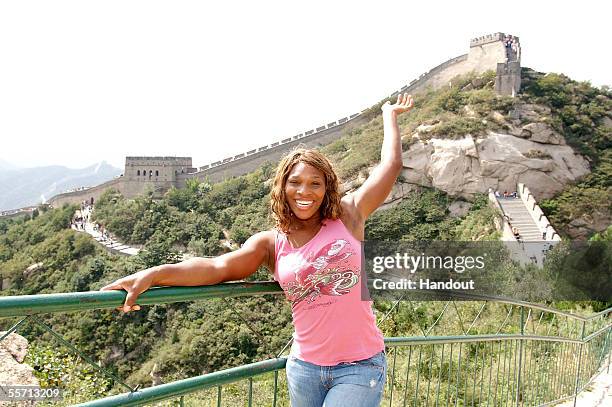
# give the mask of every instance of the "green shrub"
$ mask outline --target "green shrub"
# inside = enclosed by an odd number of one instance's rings
[[[455,138],[467,135],[477,136],[483,134],[487,127],[487,125],[480,119],[465,117],[458,117],[452,120],[444,122],[431,129],[430,133],[431,137],[436,136],[446,138]]]
[[[113,382],[90,366],[83,362],[78,356],[74,356],[67,353],[62,353],[59,348],[48,345],[38,345],[34,343],[30,343],[27,355],[24,362],[34,368],[34,374],[42,388],[58,388],[63,389],[64,403],[72,404],[106,396],[112,386]]]

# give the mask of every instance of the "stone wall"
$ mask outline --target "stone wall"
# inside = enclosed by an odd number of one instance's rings
[[[514,96],[519,92],[521,84],[521,70],[520,63],[516,61],[505,63],[499,63],[497,66],[495,87],[496,93],[509,96]]]
[[[242,175],[255,170],[266,162],[276,162],[286,153],[296,147],[301,145],[308,148],[313,148],[327,144],[344,135],[349,128],[359,126],[366,123],[367,119],[364,115],[367,109],[362,111],[328,124],[320,126],[295,136],[278,141],[266,146],[255,149],[202,166],[198,172],[184,178],[196,177],[203,180],[207,178],[214,183],[230,177]],[[448,79],[466,72],[464,67],[478,65],[474,60],[468,65],[462,64],[469,59],[467,54],[446,61],[420,76],[405,86],[389,95],[390,98],[394,98],[401,92],[415,94],[426,91],[430,87],[438,87]],[[494,66],[482,70],[494,69]],[[177,182],[184,185],[184,181]]]
[[[537,203],[534,196],[526,185],[522,183],[518,183],[517,188],[520,199],[523,201],[533,220],[544,235],[544,240],[558,241],[562,240]]]
[[[86,200],[94,199],[94,203],[101,196],[103,192],[110,188],[115,189],[124,194],[126,193],[126,182],[124,182],[123,177],[119,177],[107,182],[85,190],[64,193],[56,195],[49,200],[48,203],[51,207],[60,207],[66,204],[79,204]]]
[[[284,155],[289,151],[299,146],[303,146],[307,148],[315,148],[329,143],[344,135],[349,128],[364,124],[366,121],[365,117],[360,115],[349,122],[341,125],[336,124],[305,137],[290,138],[249,152],[215,166],[206,168],[194,174],[190,174],[189,177],[195,177],[201,180],[208,179],[212,182],[218,182],[224,179],[245,174],[254,171],[266,162],[276,163]]]
[[[365,114],[367,109],[322,125],[297,135],[202,166],[199,171],[192,167],[191,157],[127,157],[124,175],[120,181],[107,186],[105,184],[80,193],[63,194],[53,198],[51,202],[83,201],[94,192],[100,194],[97,188],[103,187],[103,190],[111,186],[119,190],[127,197],[133,197],[144,192],[147,188],[154,190],[156,195],[160,195],[173,186],[179,188],[184,187],[186,180],[191,178],[206,179],[217,182],[227,178],[242,175],[255,170],[266,162],[276,162],[287,152],[299,145],[312,148],[327,144],[344,135],[349,128],[364,124],[367,120]],[[392,98],[401,92],[415,94],[448,85],[455,76],[473,72],[481,73],[490,70],[498,70],[498,64],[507,64],[506,48],[502,42],[505,36],[502,32],[471,39],[469,53],[448,60],[416,78],[406,85],[388,96]],[[499,75],[506,75],[500,82],[500,89],[517,88],[516,72],[518,68],[518,87],[520,84],[520,62],[518,67],[514,65],[503,69]]]
[[[326,144],[343,135],[349,126],[356,126],[365,123],[364,111],[360,112],[283,140],[202,166],[194,176],[200,179],[208,179],[214,182],[253,171],[267,161],[276,162],[287,152],[301,144],[310,148]],[[470,40],[470,53],[450,59],[428,71],[422,74],[407,85],[389,95],[390,99],[396,97],[398,93],[403,92],[414,94],[423,92],[430,88],[436,89],[449,84],[454,77],[471,72],[482,73],[489,70],[496,71],[499,63],[507,63],[506,49],[502,41],[506,35],[502,33],[496,33]],[[503,82],[505,87],[509,83],[516,84],[515,67],[511,75]],[[520,87],[520,63],[518,69],[519,74],[518,83]]]
[[[475,47],[488,44],[490,43],[502,41],[504,37],[504,33],[499,33],[488,34],[484,36],[474,38],[470,40],[470,47]]]
[[[31,206],[29,207],[25,207],[17,209],[10,210],[4,211],[0,211],[0,217],[5,218],[16,218],[20,216],[26,215],[30,215],[39,207],[37,206]]]

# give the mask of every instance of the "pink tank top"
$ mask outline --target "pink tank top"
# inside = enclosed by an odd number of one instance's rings
[[[369,358],[384,349],[383,333],[378,329],[372,309],[372,301],[361,301],[361,242],[354,238],[340,219],[336,220],[327,219],[314,237],[302,247],[294,249],[283,232],[277,232],[275,242],[275,264],[274,279],[279,282],[292,306],[292,314],[294,327],[293,342],[291,354],[298,359],[322,366],[333,366],[343,362],[351,362]]]

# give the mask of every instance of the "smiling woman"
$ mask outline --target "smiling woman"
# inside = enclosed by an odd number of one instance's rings
[[[263,264],[280,284],[291,304],[294,329],[293,342],[286,367],[291,406],[313,407],[345,405],[368,407],[380,405],[386,372],[383,336],[376,324],[371,301],[361,300],[361,242],[364,238],[365,222],[370,214],[385,201],[402,168],[401,141],[396,116],[413,108],[413,99],[408,95],[399,95],[396,104],[383,104],[384,135],[380,162],[360,188],[350,194],[340,195],[338,178],[327,158],[316,150],[296,149],[278,164],[271,195],[271,211],[276,222],[274,229],[257,233],[249,238],[239,250],[214,258],[193,258],[180,263],[156,266],[123,278],[105,286],[103,290],[125,289],[128,293],[122,311],[140,310],[136,300],[139,294],[154,286],[198,286],[242,279],[254,273]]]
[[[293,227],[294,233],[304,229],[309,229],[308,225],[316,227],[320,224],[322,219],[336,219],[342,214],[341,199],[339,191],[339,181],[330,163],[325,156],[315,150],[295,149],[279,163],[273,185],[271,196],[271,210],[277,224],[277,229],[290,234]]]

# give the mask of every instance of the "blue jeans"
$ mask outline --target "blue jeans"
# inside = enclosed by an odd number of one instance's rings
[[[381,401],[386,377],[387,364],[385,355],[382,351],[368,359],[349,363],[341,363],[335,366],[321,366],[302,361],[290,355],[287,361],[286,370],[290,399],[292,407],[378,407]]]

